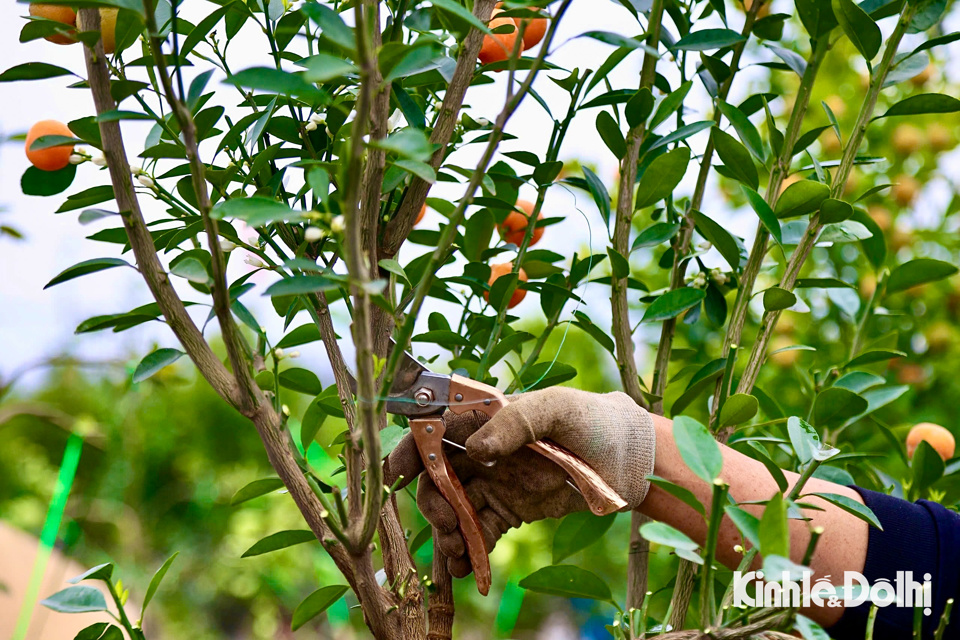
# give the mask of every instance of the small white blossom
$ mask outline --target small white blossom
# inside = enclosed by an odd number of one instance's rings
[[[86,161],[86,158],[83,156],[75,153],[70,155],[68,160],[70,164],[78,165]]]
[[[333,134],[330,129],[329,127],[325,127],[325,133],[329,138],[333,138]]]
[[[275,348],[273,352],[274,357],[277,359],[282,359],[284,356],[284,352],[282,348]]]
[[[311,122],[317,125],[325,125],[326,123],[325,115],[317,113],[310,116],[310,122]]]
[[[256,268],[263,268],[267,266],[262,262],[259,258],[249,255],[244,258],[244,262],[249,265]]]
[[[309,132],[313,131],[317,129],[317,123],[313,122],[314,121],[309,121],[304,125],[304,129]]]
[[[226,239],[220,239],[219,244],[222,251],[228,253],[236,249],[237,245],[234,243]]]
[[[709,242],[703,242],[697,245],[697,247],[702,251],[708,251],[712,248],[712,244]]]
[[[300,353],[299,351],[291,351],[287,356],[287,357],[292,358],[299,358],[301,354]]]
[[[138,182],[145,187],[150,188],[155,188],[155,184],[154,180],[150,177],[142,174],[137,177]]]
[[[343,215],[338,215],[332,219],[330,226],[332,231],[335,233],[342,233],[345,229],[345,223]]]
[[[397,108],[393,113],[388,119],[387,127],[388,131],[392,131],[399,128],[406,126],[407,122],[401,111]]]
[[[314,226],[310,226],[305,230],[304,237],[306,241],[311,243],[316,242],[320,240],[325,236],[325,232],[321,228]]]
[[[702,288],[706,286],[706,274],[700,271],[694,279],[692,284],[696,288]]]
[[[290,414],[290,410],[288,406],[289,405],[283,404],[281,408],[283,414],[287,416],[291,415]]]
[[[107,167],[107,162],[106,158],[102,155],[98,154],[92,158],[92,163],[99,167]]]
[[[139,176],[145,172],[140,168],[135,166],[131,166],[131,172],[133,176]]]

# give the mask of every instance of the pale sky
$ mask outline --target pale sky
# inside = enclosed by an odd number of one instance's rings
[[[109,181],[106,173],[89,164],[80,165],[76,182],[63,194],[45,199],[21,195],[19,179],[28,164],[20,141],[0,144],[0,224],[12,225],[26,236],[23,242],[0,236],[0,380],[27,363],[65,351],[87,359],[122,357],[134,362],[157,346],[178,347],[174,338],[162,323],[150,323],[119,334],[104,332],[74,336],[75,326],[90,316],[123,312],[152,300],[139,274],[129,269],[115,269],[87,276],[43,291],[44,284],[65,268],[86,259],[118,255],[116,245],[87,241],[84,237],[116,223],[106,220],[83,226],[77,222],[78,211],[56,215],[52,214],[68,194]],[[0,139],[25,132],[32,123],[41,119],[71,120],[94,113],[88,91],[64,88],[70,82],[63,77],[50,80],[0,84]],[[614,47],[575,35],[591,30],[606,30],[633,36],[643,31],[627,10],[612,0],[576,0],[568,12],[550,60],[561,67],[598,68]],[[593,247],[600,248],[606,243],[600,217],[587,194],[556,187],[548,193],[546,215],[566,217],[564,223],[548,228],[549,248],[568,255],[585,246],[592,231]],[[0,40],[3,53],[2,70],[25,62],[44,61],[84,74],[81,46],[59,46],[40,40],[25,44],[17,42],[27,6],[7,0],[0,5]],[[593,125],[597,110],[590,110],[575,121],[560,158],[579,158],[598,167],[598,175],[611,187],[617,162],[600,140]],[[528,149],[543,155],[551,124],[539,104],[528,98],[506,129],[522,139],[502,145],[501,150]],[[248,25],[230,51],[232,70],[271,63],[264,57],[268,50],[264,37]],[[466,100],[474,117],[494,118],[502,105],[504,78],[500,76],[495,85],[471,88]],[[751,213],[725,211],[722,199],[712,186],[704,209],[730,223],[734,233],[750,238],[756,223]],[[243,298],[276,342],[281,337],[282,323],[256,289]],[[738,76],[730,102],[736,103],[759,88],[766,70],[748,67]],[[635,86],[642,53],[634,52],[609,76],[614,87]],[[609,323],[608,292],[598,285],[586,293],[590,313],[602,327]],[[148,127],[130,121],[122,123],[130,159],[140,151]],[[534,86],[557,113],[567,108],[561,92],[543,75]],[[325,370],[320,343],[303,346],[304,366]],[[195,23],[216,6],[201,0],[188,0],[184,15]],[[943,183],[931,185],[925,197],[932,203],[948,199],[950,189]],[[237,104],[237,93],[222,85],[214,101],[231,109]],[[462,187],[443,184],[431,193],[455,200],[462,192]],[[698,84],[693,94],[704,118],[709,117],[706,94]],[[466,166],[479,153],[479,145],[457,154],[455,163]],[[542,314],[533,295],[516,310],[526,314]],[[681,188],[690,191],[696,172],[692,162]],[[435,229],[441,216],[430,211],[422,227]],[[153,201],[140,197],[148,219],[158,210]],[[766,50],[747,56],[748,61],[773,60]],[[247,267],[238,258],[230,264],[233,278]],[[256,281],[264,286],[278,279],[273,274],[260,274]],[[731,28],[739,29],[742,15],[730,10]],[[188,287],[181,287],[186,299],[201,300],[201,296]],[[403,263],[422,249],[413,246],[400,256]],[[952,161],[953,182],[957,183],[960,162]],[[206,314],[206,307],[194,313],[201,324]],[[36,374],[25,380],[27,387],[41,380]],[[526,187],[521,196],[532,197],[534,189]],[[693,140],[697,150],[705,134]],[[215,75],[210,88],[223,79]],[[187,70],[187,82],[197,69]],[[326,385],[332,380],[321,374]]]

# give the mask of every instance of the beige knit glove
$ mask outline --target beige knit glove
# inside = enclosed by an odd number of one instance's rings
[[[447,439],[466,446],[467,454],[447,444],[445,451],[480,519],[488,553],[506,531],[525,522],[561,517],[588,508],[581,494],[567,484],[568,476],[559,466],[523,445],[543,439],[550,439],[585,460],[633,509],[644,500],[650,483],[644,478],[654,471],[655,435],[651,417],[623,393],[596,394],[560,386],[517,396],[484,425],[478,414],[446,415]],[[419,482],[417,501],[423,515],[432,525],[441,550],[447,556],[450,573],[461,578],[472,571],[453,511],[427,474]],[[390,455],[387,467],[387,484],[391,484],[402,474],[404,486],[424,469],[411,435],[406,436]],[[482,463],[496,462],[492,467]]]

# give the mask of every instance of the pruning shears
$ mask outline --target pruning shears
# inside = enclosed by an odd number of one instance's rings
[[[478,517],[444,452],[444,443],[463,449],[460,445],[444,438],[446,427],[442,415],[448,409],[457,415],[476,410],[490,418],[509,403],[506,396],[495,387],[455,374],[440,374],[432,372],[409,353],[404,352],[386,401],[386,410],[390,413],[407,417],[414,440],[425,468],[444,498],[454,510],[474,572],[479,592],[487,596],[491,583],[491,570]],[[573,480],[566,481],[581,493],[593,514],[607,515],[623,508],[628,504],[587,463],[566,449],[548,439],[526,445],[561,466]]]

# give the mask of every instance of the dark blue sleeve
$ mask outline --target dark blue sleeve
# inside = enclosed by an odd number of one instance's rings
[[[857,487],[851,487],[859,492],[865,503],[876,515],[884,530],[870,528],[867,555],[863,574],[871,585],[880,579],[895,580],[898,571],[912,571],[914,581],[922,581],[924,574],[932,574],[932,614],[923,618],[923,638],[933,638],[947,599],[958,599],[960,587],[960,516],[936,503],[925,501],[915,503]],[[874,629],[874,640],[908,640],[912,637],[913,608],[890,605],[879,608]],[[859,606],[846,609],[840,621],[828,630],[832,637],[847,640],[863,639],[870,603],[865,603]],[[960,616],[954,608],[951,622],[944,636],[945,640],[960,640]]]

